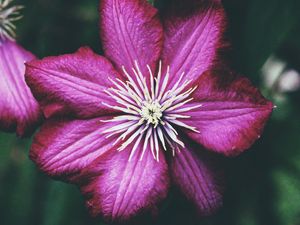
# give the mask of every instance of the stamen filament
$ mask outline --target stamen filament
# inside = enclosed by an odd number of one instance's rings
[[[139,137],[135,143],[131,151],[131,153],[129,157],[129,161],[131,161],[131,160],[134,155],[134,154],[136,151],[140,142],[141,142],[141,140],[144,134],[140,134]]]
[[[125,113],[137,115],[139,115],[139,113],[135,111],[131,110],[130,109],[117,106],[112,106],[104,102],[102,102],[102,104],[110,108],[121,111]]]
[[[168,82],[169,76],[170,68],[168,65],[167,70],[164,81],[163,81],[159,96],[158,95],[157,101],[158,99],[158,103],[160,101],[163,95]]]
[[[159,163],[159,147],[157,133],[154,129],[154,142],[156,155],[156,159]]]
[[[200,105],[191,106],[193,107],[188,107],[180,109],[178,109],[172,112],[175,113],[180,113],[189,111],[199,108],[203,106],[202,104],[198,104]]]
[[[155,91],[155,98],[156,98],[158,97],[159,89],[160,82],[162,70],[162,64],[160,60],[159,65],[159,69],[157,77],[158,78],[154,78],[156,82]]]
[[[148,145],[148,141],[150,137],[152,132],[152,128],[148,128],[145,138],[144,142],[143,149],[140,159],[141,160],[142,160]]]
[[[134,89],[136,93],[139,97],[139,98],[143,99],[143,96],[138,87],[134,81],[128,73],[125,68],[126,67],[122,67],[122,69],[124,73],[127,77],[129,80],[128,82],[127,80],[127,84],[131,85]]]
[[[15,32],[16,26],[12,23],[22,18],[22,14],[21,16],[19,11],[25,7],[18,5],[9,7],[9,6],[12,1],[13,0],[0,0],[0,43],[1,45],[1,41],[6,40],[4,39],[14,40],[16,34]]]
[[[184,101],[185,102],[178,103],[178,104],[166,109],[166,112],[169,112],[179,107],[180,107],[193,100],[193,98],[191,98]]]

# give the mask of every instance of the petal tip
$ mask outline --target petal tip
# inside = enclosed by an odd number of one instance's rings
[[[5,131],[10,132],[16,132],[17,137],[29,137],[34,131],[40,123],[41,119],[41,114],[37,103],[31,93],[24,79],[24,75],[25,69],[24,62],[27,62],[35,58],[33,54],[26,50],[16,42],[7,40],[0,45],[0,58],[2,63],[0,65],[3,77],[1,80],[5,85],[1,86],[0,93],[1,97],[0,114],[1,115],[0,122],[0,128]]]
[[[165,161],[161,160],[158,166],[150,152],[146,153],[142,161],[140,159],[140,155],[136,154],[133,159],[129,161],[130,149],[127,149],[121,152],[114,151],[108,153],[92,165],[87,169],[89,180],[86,184],[81,185],[81,192],[86,196],[86,205],[93,216],[104,218],[106,222],[121,223],[128,223],[134,221],[142,216],[152,215],[156,210],[157,205],[167,196],[169,184],[169,178]]]

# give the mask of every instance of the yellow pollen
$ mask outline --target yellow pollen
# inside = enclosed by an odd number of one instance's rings
[[[155,102],[143,102],[143,106],[140,113],[141,117],[149,123],[153,124],[156,127],[161,122],[162,114],[161,106],[158,102],[154,101]]]

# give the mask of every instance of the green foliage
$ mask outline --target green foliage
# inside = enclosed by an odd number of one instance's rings
[[[227,10],[229,18],[229,27],[232,31],[233,39],[232,47],[235,55],[234,55],[236,66],[241,72],[246,74],[252,78],[255,82],[259,82],[258,75],[258,71],[267,59],[272,53],[276,52],[289,33],[298,25],[299,27],[299,16],[300,2],[296,0],[288,0],[284,1],[280,0],[272,0],[232,1],[228,1],[224,0],[224,4]]]
[[[148,0],[149,3],[153,5],[154,5],[155,0]]]
[[[275,209],[275,213],[277,213],[279,219],[281,224],[297,224],[300,220],[300,211],[299,213],[300,205],[300,191],[299,186],[300,188],[299,173],[297,175],[283,169],[281,170],[277,170],[273,172],[274,187],[275,185],[277,195],[274,202]]]

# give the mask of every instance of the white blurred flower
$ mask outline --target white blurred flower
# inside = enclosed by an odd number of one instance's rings
[[[274,56],[271,56],[264,65],[262,69],[262,76],[265,88],[266,87],[274,91],[278,94],[288,92],[297,91],[300,87],[300,73],[293,69],[287,69],[287,65],[284,61],[279,59]]]
[[[262,73],[264,85],[268,88],[272,88],[277,80],[284,70],[286,66],[286,63],[283,61],[279,59],[274,56],[271,56],[266,62],[263,67],[262,69]]]
[[[292,70],[288,70],[281,74],[281,75],[278,82],[278,90],[281,92],[288,92],[297,91],[300,87],[300,75],[296,70],[290,69]]]

